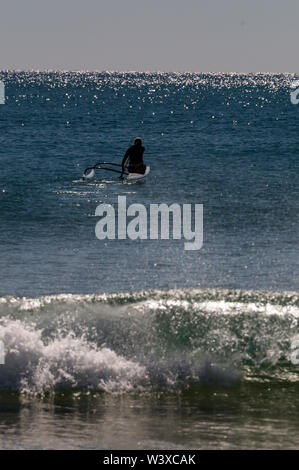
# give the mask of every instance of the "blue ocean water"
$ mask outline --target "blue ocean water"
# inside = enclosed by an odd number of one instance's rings
[[[296,448],[299,442],[298,415],[298,366],[291,361],[292,342],[298,339],[298,160],[298,107],[290,102],[290,86],[293,74],[219,74],[32,72],[0,72],[0,79],[5,82],[6,104],[0,106],[0,337],[5,349],[5,364],[0,364],[0,446],[10,448],[135,448],[242,448]],[[102,240],[95,237],[96,208],[100,203],[116,204],[119,196],[127,196],[127,204],[176,203],[203,204],[203,247],[197,251],[184,251],[184,240]],[[148,179],[140,184],[123,182],[115,174],[98,172],[96,178],[85,182],[80,179],[85,168],[103,160],[118,163],[136,135],[142,137],[146,150],[143,158],[152,168]]]
[[[1,294],[28,295],[66,293],[118,292],[153,288],[214,287],[252,289],[295,290],[298,286],[297,242],[298,226],[298,108],[290,102],[291,75],[164,74],[76,73],[7,73],[0,74],[6,85],[6,104],[1,107],[1,180]],[[202,203],[204,207],[204,246],[197,252],[186,252],[181,241],[116,241],[104,243],[95,238],[95,208],[101,202],[116,203],[118,195],[126,195],[128,203]],[[83,185],[80,179],[84,169],[100,160],[120,162],[125,151],[137,134],[144,138],[145,160],[152,168],[150,181],[143,185],[127,186],[107,173],[91,183]]]

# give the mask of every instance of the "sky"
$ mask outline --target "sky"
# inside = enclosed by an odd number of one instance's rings
[[[160,71],[221,72],[299,72],[298,48],[299,14],[299,0],[80,0],[0,0],[0,70],[12,69],[33,70],[57,69],[68,70]]]

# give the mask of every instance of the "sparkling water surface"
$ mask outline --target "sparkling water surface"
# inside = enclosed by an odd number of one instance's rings
[[[221,448],[298,448],[298,365],[291,362],[292,342],[298,338],[298,108],[289,100],[293,74],[94,73],[50,72],[0,72],[0,79],[5,82],[6,104],[0,106],[0,267],[0,338],[5,348],[5,364],[0,364],[0,448],[133,448],[152,449]],[[97,240],[95,208],[101,203],[116,204],[118,196],[127,196],[127,204],[175,203],[204,204],[203,248],[197,251],[184,251],[184,240]],[[96,173],[98,177],[85,183],[80,179],[85,168],[101,160],[119,162],[136,135],[144,138],[145,160],[152,168],[146,182],[130,184],[120,181],[116,175]]]

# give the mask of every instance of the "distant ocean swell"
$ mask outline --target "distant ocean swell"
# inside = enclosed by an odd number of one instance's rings
[[[242,381],[298,382],[299,366],[291,362],[291,344],[298,337],[299,315],[299,295],[294,292],[275,292],[220,290],[215,289],[199,290],[144,291],[135,293],[102,295],[60,295],[35,298],[0,297],[0,339],[5,345],[5,364],[0,365],[0,390],[14,390],[31,393],[43,393],[62,389],[67,390],[119,392],[158,389],[175,391],[208,383],[229,385]]]

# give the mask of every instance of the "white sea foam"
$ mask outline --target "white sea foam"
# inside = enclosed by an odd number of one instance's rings
[[[137,385],[141,385],[146,379],[146,372],[144,367],[135,362],[127,360],[108,348],[98,348],[94,345],[86,342],[85,338],[75,338],[70,334],[65,337],[58,337],[46,344],[42,338],[42,330],[37,330],[32,326],[26,326],[19,320],[5,320],[0,326],[0,338],[6,346],[5,364],[2,368],[0,378],[0,389],[20,390],[35,393],[40,393],[59,388],[79,388],[109,391],[118,391],[131,390]]]

